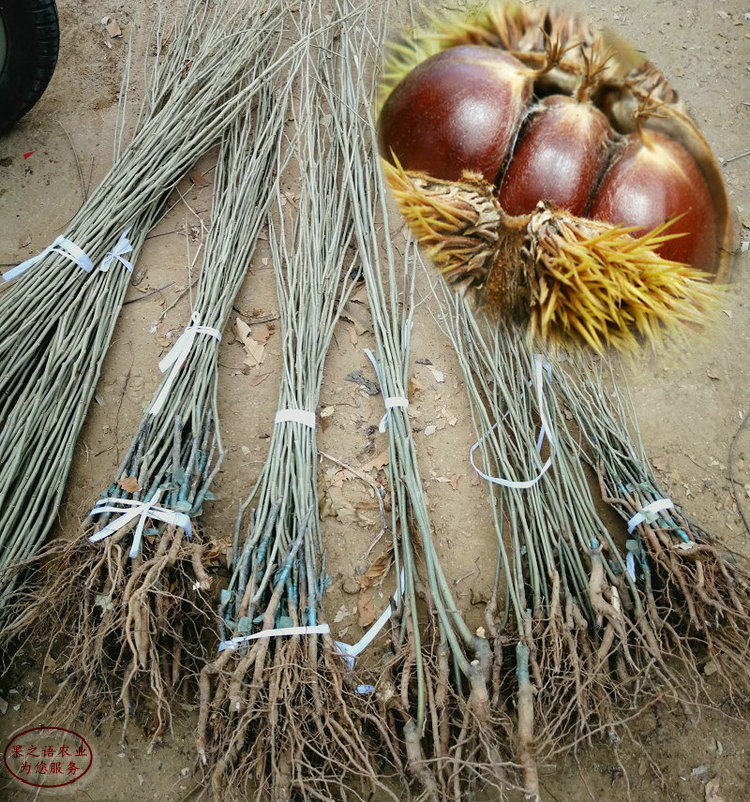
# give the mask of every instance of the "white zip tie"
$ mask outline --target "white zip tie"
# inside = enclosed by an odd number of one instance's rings
[[[113,261],[118,260],[131,274],[133,271],[133,265],[129,260],[125,259],[125,255],[133,251],[133,247],[128,238],[131,227],[128,227],[122,234],[112,250],[108,251],[103,258],[99,269],[103,272],[108,271]]]
[[[410,405],[407,397],[403,396],[385,396],[384,389],[377,361],[375,357],[370,349],[364,349],[364,353],[368,356],[374,368],[383,399],[386,411],[379,424],[378,429],[379,433],[385,433],[391,409],[396,408],[406,408]]]
[[[56,238],[51,244],[36,256],[25,261],[3,274],[4,281],[8,282],[25,272],[40,261],[50,253],[56,253],[67,258],[73,262],[85,272],[89,273],[93,268],[93,263],[86,253],[73,241],[61,235]]]
[[[287,422],[296,422],[306,426],[312,429],[316,429],[316,416],[314,412],[307,410],[292,408],[277,411],[274,422],[276,424]]]
[[[472,447],[470,451],[470,463],[477,473],[486,480],[494,484],[513,489],[529,489],[538,483],[550,467],[556,453],[556,445],[552,437],[550,424],[547,415],[543,392],[543,377],[542,368],[546,369],[549,379],[551,379],[551,367],[541,354],[535,354],[535,380],[539,413],[542,424],[536,446],[537,453],[541,452],[542,444],[546,436],[550,446],[550,454],[539,472],[534,478],[527,480],[512,480],[491,476],[481,471],[474,462],[474,453],[489,433],[480,438]],[[496,429],[499,423],[495,423],[489,431]],[[501,423],[510,413],[506,412],[501,421]]]
[[[354,667],[356,658],[375,638],[380,632],[391,617],[394,609],[398,606],[400,600],[404,593],[405,585],[405,577],[404,568],[402,567],[400,575],[399,587],[396,592],[395,596],[390,599],[388,606],[376,621],[359,641],[355,644],[351,645],[338,641],[334,641],[334,644],[352,672]]]
[[[635,528],[642,523],[650,524],[655,522],[658,517],[658,513],[665,510],[674,508],[674,504],[672,500],[667,498],[662,498],[651,502],[644,507],[629,520],[628,525],[628,534],[632,533]]]
[[[114,498],[99,499],[90,513],[91,516],[107,513],[120,513],[119,517],[93,535],[88,538],[91,543],[96,543],[114,534],[138,518],[129,555],[133,559],[140,551],[144,527],[147,519],[158,520],[182,528],[188,540],[192,534],[190,518],[187,514],[157,506],[162,492],[161,488],[149,501],[140,501],[132,499]]]
[[[219,644],[218,653],[228,649],[236,650],[239,645],[257,639],[268,637],[286,637],[300,635],[330,634],[330,628],[328,624],[321,624],[312,626],[303,626],[269,629],[253,634],[234,637],[227,641],[223,641]]]
[[[219,342],[221,341],[221,332],[216,328],[200,325],[200,315],[194,311],[190,322],[168,353],[159,361],[159,368],[162,373],[171,370],[149,411],[149,415],[157,415],[163,407],[173,384],[192,347],[197,335],[201,334],[213,337]]]

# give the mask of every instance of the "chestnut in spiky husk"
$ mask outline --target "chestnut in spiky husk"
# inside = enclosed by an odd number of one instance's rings
[[[487,305],[506,315],[527,320],[531,332],[553,338],[563,335],[596,347],[632,344],[637,334],[655,338],[672,323],[701,321],[715,306],[719,294],[711,282],[725,279],[731,259],[731,217],[722,177],[708,146],[665,77],[633,49],[599,32],[578,17],[494,2],[472,20],[457,15],[398,44],[388,62],[379,125],[381,155],[392,163],[385,171],[405,216],[448,280],[472,283]],[[504,69],[491,72],[489,50],[503,55]],[[493,136],[491,120],[502,120]],[[459,109],[450,102],[455,88]],[[479,110],[473,123],[471,109]]]

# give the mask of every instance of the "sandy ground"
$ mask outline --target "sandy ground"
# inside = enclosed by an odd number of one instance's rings
[[[113,126],[121,72],[131,34],[138,57],[158,5],[148,0],[60,0],[61,48],[59,65],[46,95],[14,131],[0,139],[0,264],[11,265],[39,251],[61,232],[82,201],[79,168],[86,188],[96,185],[110,164]],[[729,486],[727,452],[749,404],[750,363],[746,357],[750,327],[748,257],[741,256],[719,330],[690,355],[645,359],[632,370],[631,385],[647,450],[666,490],[695,520],[736,549],[749,553],[750,547]],[[187,320],[188,251],[196,252],[190,229],[210,220],[211,189],[185,185],[185,199],[157,227],[143,249],[134,286],[128,295],[92,408],[79,442],[60,519],[60,532],[74,536],[81,516],[108,483],[159,380],[156,364],[170,331],[176,336]],[[750,157],[731,160],[748,149],[750,122],[750,8],[735,0],[713,3],[644,0],[586,7],[586,13],[617,30],[646,53],[676,85],[720,160],[743,239],[750,239]],[[471,623],[482,609],[472,605],[486,592],[492,577],[482,566],[495,561],[485,487],[473,483],[467,454],[473,439],[458,365],[424,305],[415,326],[413,360],[429,356],[433,368],[414,362],[411,374],[421,388],[412,406],[421,467],[442,559]],[[736,800],[747,799],[749,734],[745,723],[706,711],[698,721],[668,716],[661,741],[648,721],[641,731],[645,747],[624,743],[617,756],[604,746],[542,769],[543,792],[548,800],[619,799]],[[276,406],[280,338],[271,335],[262,366],[243,370],[244,349],[232,335],[221,342],[220,400],[228,457],[215,489],[223,500],[206,508],[206,527],[231,534],[238,502],[247,495],[262,466]],[[133,726],[126,747],[118,746],[118,726],[91,737],[97,764],[91,782],[68,797],[95,800],[182,800],[198,784],[189,710],[184,723],[150,756],[142,732]],[[373,341],[360,312],[340,324],[324,378],[321,406],[332,408],[319,442],[320,449],[353,466],[375,469],[387,442],[370,428],[381,416],[381,401],[344,378],[354,369],[372,375],[362,349]],[[376,508],[364,486],[349,481],[340,489],[333,480],[331,510],[337,514],[324,520],[330,572],[335,580],[327,601],[328,616],[343,639],[357,640],[356,600],[342,591],[342,584],[368,565],[364,554],[378,529]],[[276,311],[275,291],[266,243],[261,243],[235,308],[245,321]],[[36,711],[34,674],[0,693],[10,704],[0,721],[1,745]],[[745,502],[750,509],[750,434],[738,439],[734,468]],[[0,797],[19,800],[35,798],[0,779]],[[101,22],[107,16],[117,19],[124,36],[112,39]],[[319,471],[329,487],[335,466],[323,459]],[[144,298],[144,294],[167,285],[167,289]],[[210,169],[210,155],[200,167]]]

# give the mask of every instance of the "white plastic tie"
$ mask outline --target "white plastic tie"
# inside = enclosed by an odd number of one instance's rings
[[[127,236],[132,228],[130,226],[121,234],[119,239],[113,248],[104,255],[99,269],[103,272],[107,272],[114,261],[119,261],[131,274],[133,271],[133,264],[124,257],[133,251],[133,247]]]
[[[635,528],[644,522],[648,524],[654,523],[658,517],[658,513],[665,510],[674,508],[674,504],[672,500],[667,498],[662,498],[651,502],[644,507],[629,520],[628,525],[628,533],[632,533]]]
[[[157,506],[162,492],[160,489],[150,501],[140,501],[131,499],[115,498],[100,499],[91,511],[90,516],[100,515],[106,513],[119,513],[119,517],[105,526],[100,531],[89,537],[90,543],[96,543],[114,534],[129,524],[134,520],[138,518],[129,555],[133,559],[140,551],[144,527],[147,519],[158,520],[183,529],[188,540],[192,534],[190,518],[187,514]]]
[[[275,424],[290,422],[296,422],[306,426],[312,429],[316,429],[316,417],[315,413],[308,410],[293,408],[277,411],[275,418]]]
[[[334,644],[347,664],[350,671],[354,668],[356,658],[375,638],[380,632],[392,616],[393,611],[397,608],[405,588],[405,575],[403,567],[400,572],[399,587],[394,597],[389,600],[388,606],[365,634],[356,644],[350,645],[336,640]]]
[[[86,253],[73,241],[61,235],[56,238],[53,243],[42,251],[36,256],[25,261],[3,274],[4,281],[8,282],[25,272],[39,262],[50,253],[56,253],[67,258],[88,274],[93,268],[93,263]]]
[[[216,328],[200,325],[200,315],[194,312],[190,323],[176,341],[171,349],[159,362],[159,368],[162,373],[170,371],[150,409],[149,414],[156,416],[163,407],[180,370],[187,358],[198,334],[209,336],[221,342],[221,332]]]
[[[379,433],[385,433],[389,419],[390,411],[394,408],[406,408],[410,405],[407,397],[403,396],[385,396],[384,388],[377,360],[370,349],[364,349],[364,351],[373,365],[381,392],[383,396],[385,409],[386,411],[379,424],[378,429]]]
[[[303,626],[269,629],[259,632],[247,635],[237,636],[227,641],[223,641],[219,644],[218,653],[228,649],[235,650],[242,644],[258,639],[268,637],[279,637],[302,636],[325,634],[330,634],[330,628],[328,624],[321,624],[312,626]]]
[[[540,432],[536,444],[536,451],[540,454],[544,438],[548,440],[550,447],[550,454],[538,474],[533,478],[526,480],[513,480],[491,476],[480,470],[475,463],[473,455],[484,439],[488,436],[489,432],[477,441],[470,450],[470,462],[475,471],[483,478],[491,483],[512,489],[530,489],[538,483],[551,466],[556,453],[556,445],[552,437],[543,390],[543,368],[547,373],[548,377],[551,381],[551,367],[541,354],[535,354],[534,382],[536,386],[537,402],[541,424]],[[496,429],[499,423],[494,423],[490,431]],[[506,412],[501,421],[505,420],[510,412]]]
[[[626,569],[629,576],[634,583],[636,579],[635,564],[635,558],[632,552],[628,551],[626,558]]]

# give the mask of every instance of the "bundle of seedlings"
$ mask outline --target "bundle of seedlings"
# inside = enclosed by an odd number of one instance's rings
[[[373,361],[387,411],[379,427],[388,437],[387,479],[390,488],[392,549],[401,603],[392,615],[391,640],[377,669],[359,675],[377,706],[379,718],[375,736],[384,739],[379,751],[394,756],[394,747],[401,746],[399,761],[409,773],[403,778],[425,799],[464,799],[473,786],[498,790],[505,782],[502,716],[495,717],[488,704],[490,648],[483,630],[472,632],[460,611],[439,558],[419,470],[408,410],[407,383],[412,316],[415,305],[416,248],[413,242],[405,246],[402,273],[390,235],[379,241],[371,235],[373,231],[389,231],[394,219],[387,210],[387,190],[376,155],[376,130],[371,111],[376,88],[360,67],[369,42],[353,33],[341,39],[350,56],[345,61],[345,105],[351,115],[340,135],[354,169],[347,174],[356,242],[370,306],[376,345]]]
[[[7,285],[0,296],[0,568],[33,555],[54,523],[77,438],[90,402],[138,254],[149,229],[161,215],[170,192],[198,158],[215,143],[280,62],[268,56],[277,43],[283,3],[252,2],[233,12],[230,0],[189,0],[182,18],[171,33],[171,46],[163,51],[164,30],[158,29],[153,42],[156,52],[143,105],[130,143],[122,150],[123,128],[116,130],[116,160],[107,175],[74,217],[65,233],[39,255],[4,274]],[[4,580],[0,602],[4,605],[13,583]],[[261,55],[267,57],[265,70],[255,68]]]
[[[159,365],[166,375],[109,487],[105,488],[77,538],[56,538],[31,559],[14,567],[19,571],[30,565],[37,569],[8,608],[8,622],[3,634],[32,646],[43,643],[54,656],[53,667],[64,678],[53,702],[72,719],[83,709],[88,714],[122,711],[124,736],[133,711],[146,714],[155,741],[171,726],[171,699],[192,677],[207,642],[201,631],[213,624],[205,594],[211,582],[205,565],[222,550],[202,535],[200,519],[204,502],[213,498],[210,488],[225,455],[218,427],[217,402],[218,344],[251,258],[273,194],[276,166],[291,89],[291,78],[278,84],[265,78],[246,99],[246,110],[223,135],[216,171],[212,217],[189,323]],[[252,83],[266,71],[267,50],[247,72]]]
[[[561,380],[559,368],[531,348],[518,328],[500,326],[473,312],[464,299],[443,289],[440,299],[445,327],[458,355],[466,383],[478,440],[472,451],[472,463],[490,486],[498,544],[496,590],[486,609],[486,626],[492,648],[490,705],[514,719],[513,757],[521,765],[525,791],[535,795],[539,789],[537,763],[604,733],[615,746],[619,742],[618,727],[663,698],[681,698],[681,678],[672,663],[674,649],[664,643],[659,630],[664,621],[647,613],[649,602],[638,585],[615,533],[599,518],[576,443],[554,393]]]
[[[406,220],[447,281],[477,290],[480,301],[502,319],[522,321],[530,333],[546,340],[572,340],[601,350],[611,345],[629,349],[637,340],[679,337],[710,317],[721,294],[713,282],[727,277],[732,237],[728,200],[719,169],[707,143],[664,77],[632,49],[613,42],[578,17],[494,1],[472,19],[456,14],[402,37],[393,47],[383,81],[378,140],[389,182]]]
[[[332,639],[323,608],[323,592],[329,582],[318,516],[316,415],[325,361],[336,323],[355,283],[357,258],[352,251],[352,224],[344,177],[355,167],[341,145],[343,102],[331,102],[338,87],[343,55],[338,46],[341,22],[337,11],[328,27],[316,28],[323,16],[316,5],[298,36],[303,38],[313,31],[301,70],[293,116],[296,131],[290,147],[290,167],[283,180],[298,183],[299,193],[292,208],[280,192],[268,228],[278,296],[283,362],[278,407],[267,460],[237,522],[232,577],[221,595],[219,612],[221,639],[218,656],[201,670],[198,748],[216,798],[295,799],[367,798],[373,787],[386,791],[358,723],[350,715],[350,701],[357,689],[348,680],[348,668]],[[355,14],[350,25],[362,20]]]
[[[559,386],[560,400],[571,412],[583,438],[582,454],[597,475],[602,499],[627,522],[618,541],[630,577],[637,585],[664,648],[674,654],[683,666],[686,682],[711,695],[704,678],[716,672],[729,692],[749,692],[746,668],[750,651],[750,572],[744,559],[713,538],[686,515],[663,491],[654,475],[640,440],[635,414],[624,381],[618,379],[610,363],[581,355],[569,361]]]

